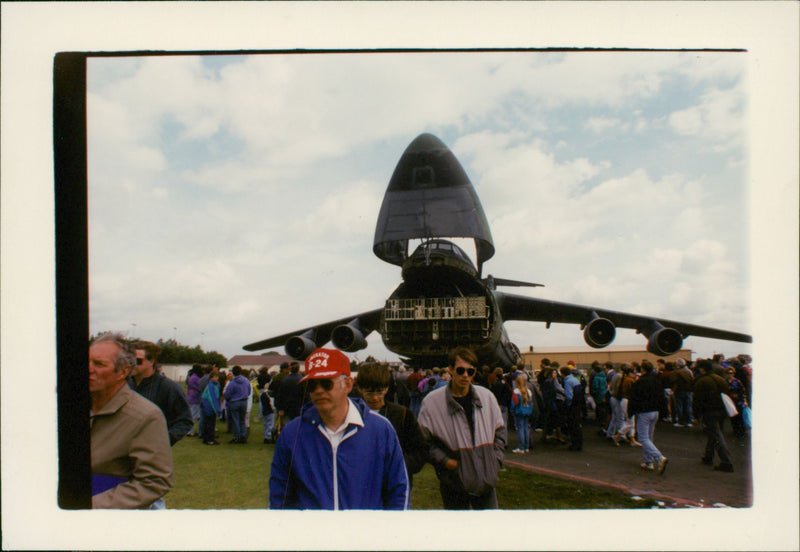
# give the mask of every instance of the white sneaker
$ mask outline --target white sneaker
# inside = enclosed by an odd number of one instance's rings
[[[521,449],[517,448],[512,450],[512,453],[521,454],[524,452]]]

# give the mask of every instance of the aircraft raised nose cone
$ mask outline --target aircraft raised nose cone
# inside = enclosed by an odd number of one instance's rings
[[[479,200],[471,182],[462,166],[453,153],[438,137],[428,133],[423,133],[416,137],[405,150],[398,161],[387,188],[378,218],[372,252],[382,260],[400,266],[408,256],[408,239],[430,239],[440,237],[455,237],[474,238],[476,245],[479,273],[483,262],[494,254],[494,247],[488,223]]]
[[[438,137],[437,137],[429,133],[422,133],[415,138],[409,145],[404,152],[404,156],[407,153],[416,153],[424,151],[432,151],[438,149],[450,150]]]
[[[411,142],[402,155],[390,180],[387,191],[395,191],[463,187],[472,187],[470,180],[460,163],[451,150],[437,137],[428,133],[422,133]]]

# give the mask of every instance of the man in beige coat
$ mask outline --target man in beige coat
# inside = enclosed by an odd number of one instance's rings
[[[166,422],[161,410],[154,404],[130,389],[126,382],[135,361],[135,356],[131,347],[119,334],[104,334],[92,343],[89,350],[89,388],[91,399],[90,425],[91,431],[92,508],[147,509],[172,487],[173,464]]]

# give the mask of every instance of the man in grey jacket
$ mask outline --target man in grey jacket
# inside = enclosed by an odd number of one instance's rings
[[[455,510],[468,509],[497,509],[498,505],[495,489],[498,478],[498,472],[503,463],[506,440],[505,426],[500,408],[495,397],[488,389],[472,384],[478,360],[474,352],[466,347],[458,347],[450,352],[448,371],[452,379],[447,386],[431,391],[423,400],[418,420],[421,429],[430,447],[430,459],[440,480],[440,490],[445,509]]]

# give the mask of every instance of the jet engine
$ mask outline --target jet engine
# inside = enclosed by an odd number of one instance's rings
[[[679,351],[683,342],[683,337],[680,332],[672,328],[666,328],[657,322],[654,322],[654,328],[648,336],[648,343],[647,350],[651,353],[660,356],[669,356]]]
[[[614,340],[616,331],[615,326],[610,320],[595,316],[586,326],[583,334],[585,342],[590,346],[594,348],[602,348],[607,346]]]
[[[292,337],[288,339],[285,345],[285,352],[291,357],[298,360],[305,360],[317,347],[316,343],[310,338],[313,337],[313,332],[309,331],[301,335]]]
[[[357,319],[347,324],[340,325],[334,328],[332,333],[331,340],[334,346],[341,350],[348,352],[353,352],[367,348],[367,342],[360,328]]]

